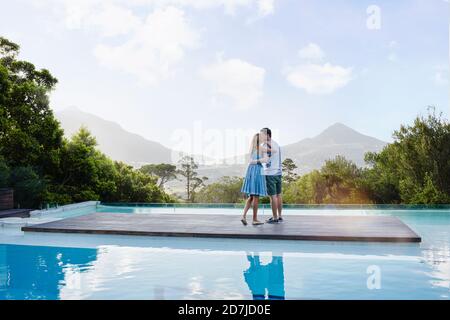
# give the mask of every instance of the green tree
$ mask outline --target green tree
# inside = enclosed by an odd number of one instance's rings
[[[358,167],[355,163],[346,159],[342,156],[336,156],[336,158],[332,160],[327,160],[320,171],[325,180],[326,189],[325,194],[324,203],[366,203],[370,202],[363,188],[362,177],[362,169]]]
[[[300,204],[319,204],[323,203],[326,195],[326,183],[325,179],[317,169],[307,174],[303,175],[296,180],[289,184],[283,191],[283,200],[285,203]]]
[[[297,167],[293,160],[289,158],[287,158],[282,162],[283,178],[283,179],[286,184],[290,184],[298,178],[298,175],[294,171],[298,168]]]
[[[16,207],[26,208],[30,208],[37,207],[41,203],[42,195],[45,190],[46,186],[44,181],[40,177],[33,168],[29,167],[16,167],[11,170],[11,173],[9,179],[9,187],[12,187],[14,190],[14,203]]]
[[[197,193],[195,197],[196,202],[205,203],[237,203],[242,202],[243,197],[242,196],[241,190],[243,179],[239,177],[231,177],[225,176],[220,179],[216,182],[210,184],[206,186]]]
[[[55,181],[46,196],[46,201],[62,203],[77,202],[92,200],[100,200],[108,202],[162,202],[171,200],[156,184],[157,178],[133,169],[132,167],[120,162],[114,162],[96,148],[96,140],[84,126],[70,139],[66,141],[62,150],[59,169]]]
[[[164,188],[165,184],[168,182],[177,178],[177,169],[175,165],[162,163],[163,164],[150,164],[142,166],[140,169],[141,172],[154,176],[158,177],[158,185],[160,188]]]
[[[188,202],[193,202],[195,197],[195,193],[200,187],[204,186],[204,182],[209,178],[205,177],[198,177],[197,168],[198,170],[198,164],[195,162],[193,157],[189,156],[185,156],[179,160],[180,169],[177,172],[186,179],[186,193]]]
[[[117,189],[116,193],[113,197],[112,201],[119,202],[144,202],[148,203],[169,202],[172,200],[156,185],[156,178],[134,169],[130,166],[120,162],[116,162],[115,167],[117,171],[116,182]]]
[[[0,36],[0,153],[11,167],[32,167],[44,176],[50,174],[54,169],[57,162],[57,155],[62,143],[63,133],[49,106],[49,93],[54,87],[57,81],[47,69],[37,70],[32,63],[18,60],[19,46]]]
[[[6,162],[2,156],[0,156],[0,188],[8,187],[10,174],[10,169]]]
[[[302,176],[288,185],[285,189],[283,197],[286,203],[324,204],[322,203],[334,204],[371,203],[363,178],[363,170],[355,164],[341,156],[337,156],[336,158],[326,161],[320,170],[315,170],[307,174]]]
[[[63,133],[49,106],[49,94],[58,81],[45,69],[37,70],[32,63],[17,59],[20,46],[0,36],[0,156],[9,169],[7,185],[15,188],[15,199],[16,205],[37,207],[41,202],[47,183],[52,177],[57,168],[59,160],[59,153],[63,142]],[[7,174],[3,174],[3,181]]]
[[[441,114],[437,114],[434,108],[429,108],[428,115],[417,117],[412,125],[402,125],[400,129],[394,132],[394,142],[388,145],[379,153],[370,153],[366,155],[366,160],[371,168],[367,173],[370,187],[373,193],[373,197],[382,202],[393,203],[399,202],[412,204],[431,203],[450,203],[450,124],[443,118]]]

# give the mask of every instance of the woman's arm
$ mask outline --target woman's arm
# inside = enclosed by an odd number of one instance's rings
[[[262,153],[266,153],[266,154],[270,152],[272,155],[277,153],[278,152],[277,148],[272,149],[272,148],[270,144],[260,145],[260,150]]]

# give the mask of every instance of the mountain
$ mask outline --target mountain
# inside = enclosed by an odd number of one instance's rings
[[[176,158],[184,154],[172,150],[158,143],[129,132],[116,123],[108,121],[89,113],[84,112],[76,108],[70,108],[55,114],[65,132],[66,136],[70,136],[82,126],[86,126],[97,139],[100,150],[113,159],[123,161],[137,167],[147,163],[167,163],[176,162]],[[282,158],[292,158],[297,165],[299,173],[305,173],[321,167],[325,161],[339,155],[353,161],[360,166],[364,166],[364,153],[371,151],[380,151],[387,143],[377,139],[360,133],[340,123],[336,123],[328,128],[318,135],[312,138],[308,138],[282,147]],[[221,165],[199,165],[199,175],[209,177],[209,182],[213,182],[223,176],[241,176],[245,174],[246,166],[243,162],[243,155],[231,158],[225,159]],[[207,158],[194,155],[194,159],[200,164]],[[232,164],[234,160],[240,160],[239,164]]]
[[[89,113],[84,112],[75,107],[71,107],[55,114],[65,132],[66,136],[69,137],[79,130],[80,126],[86,126],[96,138],[101,151],[113,159],[123,161],[132,165],[138,166],[147,163],[170,163],[172,151],[159,143],[146,139],[139,135],[128,132],[115,122],[108,121]]]
[[[341,123],[336,123],[325,130],[316,137],[304,139],[298,142],[283,147],[283,158],[292,158],[299,168],[299,172],[308,172],[314,169],[320,168],[327,159],[333,158],[338,155],[344,156],[348,159],[353,161],[360,166],[364,166],[364,156],[366,152],[376,152],[381,150],[387,143],[372,137],[360,133]]]

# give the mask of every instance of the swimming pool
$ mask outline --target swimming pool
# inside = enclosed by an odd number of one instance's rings
[[[19,223],[0,227],[0,299],[365,299],[450,299],[450,209],[342,209],[324,208],[308,209],[295,207],[285,211],[287,223],[291,214],[392,215],[398,217],[421,236],[423,241],[419,244],[361,243],[260,240],[214,239],[81,235],[42,234],[21,232]],[[34,223],[97,211],[101,212],[138,214],[147,213],[207,213],[236,215],[240,213],[241,208],[213,206],[200,208],[169,206],[114,206],[97,205],[89,207],[55,212],[46,215],[36,215],[29,220]],[[267,216],[269,212],[266,208],[261,213]]]

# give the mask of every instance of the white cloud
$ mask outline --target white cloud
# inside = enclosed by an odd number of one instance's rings
[[[319,60],[319,61],[325,58],[325,54],[322,49],[318,45],[314,43],[310,43],[305,47],[299,50],[299,56],[301,59],[310,60]]]
[[[352,69],[339,66],[331,65],[329,62],[322,65],[309,63],[311,64],[300,65],[292,68],[286,74],[288,82],[294,86],[303,89],[310,94],[330,94],[347,85],[352,80]]]
[[[95,46],[94,53],[101,65],[137,76],[140,81],[149,84],[157,84],[160,80],[165,79],[174,73],[174,67],[182,61],[187,50],[196,46],[199,36],[186,19],[183,8],[188,7],[198,10],[202,10],[223,7],[225,14],[233,14],[240,8],[251,9],[258,12],[260,17],[274,13],[274,0],[75,0],[33,0],[36,6],[50,6],[57,16],[62,18],[66,28],[74,30],[81,29],[103,38],[123,36],[123,39],[114,39],[114,46],[102,41]],[[153,10],[146,20],[137,14],[138,10]]]
[[[174,7],[169,7],[162,9],[157,9],[147,17],[145,23],[133,33],[129,40],[122,44],[117,46],[111,46],[102,44],[97,46],[94,51],[95,56],[102,65],[112,69],[122,71],[136,76],[141,82],[152,85],[156,84],[161,80],[166,79],[174,73],[174,68],[183,58],[187,49],[194,48],[198,41],[198,35],[188,22],[183,11]]]
[[[257,105],[263,95],[263,89],[265,74],[265,69],[251,64],[245,61],[238,59],[223,60],[219,57],[218,62],[203,68],[200,73],[203,78],[213,85],[215,97],[222,97],[231,98],[236,108],[243,110],[249,109]]]
[[[235,14],[239,8],[256,8],[260,16],[265,16],[274,13],[274,4],[275,0],[130,0],[123,0],[124,2],[127,1],[133,4],[144,5],[149,5],[162,6],[173,5],[181,7],[191,7],[198,10],[215,8],[220,7],[224,8],[225,13],[230,14]]]
[[[274,13],[274,1],[276,0],[258,0],[258,5],[259,15],[262,16],[266,16]]]
[[[112,36],[128,34],[130,32],[140,27],[141,23],[140,18],[133,14],[131,10],[118,6],[114,5],[106,5],[103,10],[93,17],[89,22],[94,26],[98,26],[102,35],[105,36]]]
[[[54,6],[58,6],[62,5],[65,10],[65,19],[69,27],[78,28],[88,20],[98,14],[104,7],[113,6],[127,8],[136,8],[140,7],[148,9],[163,8],[170,6],[175,6],[179,8],[184,8],[189,7],[198,10],[202,10],[222,7],[225,13],[233,15],[239,8],[251,8],[257,11],[260,16],[266,16],[274,12],[274,4],[275,0],[34,0],[35,4],[40,6],[46,3]],[[117,20],[116,23],[123,24],[127,21]]]
[[[299,50],[299,57],[304,61],[298,65],[285,68],[284,73],[288,82],[292,85],[305,91],[310,94],[330,94],[341,88],[346,86],[352,79],[352,68],[347,68],[337,65],[333,65],[329,62],[323,63],[319,63],[325,58],[325,54],[318,44],[310,43],[309,45]]]

